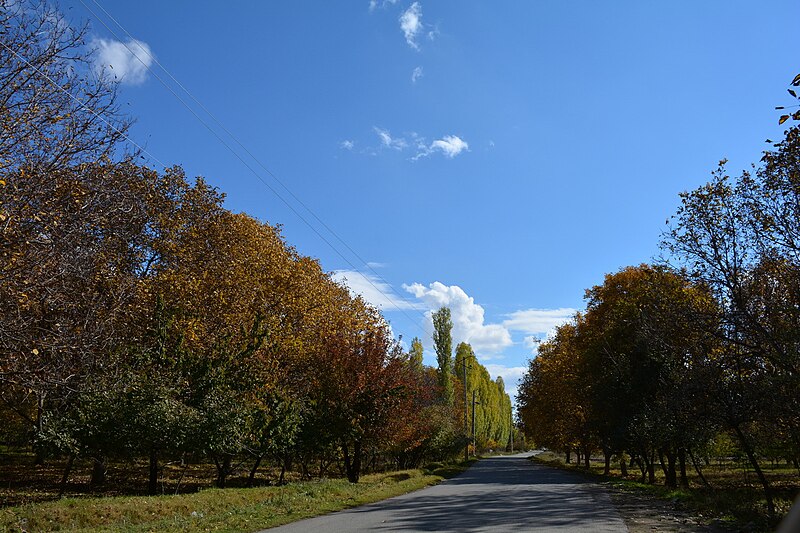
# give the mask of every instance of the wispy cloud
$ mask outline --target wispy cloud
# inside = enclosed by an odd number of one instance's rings
[[[439,28],[437,23],[437,25],[427,32],[427,36],[429,40],[433,41],[434,40],[439,36],[440,32]]]
[[[415,50],[419,50],[419,46],[416,40],[418,35],[423,30],[422,15],[422,8],[420,2],[415,2],[399,17],[400,27],[404,34],[407,44]]]
[[[397,294],[388,283],[376,276],[362,272],[350,270],[337,270],[332,273],[332,279],[348,287],[352,294],[361,296],[366,302],[384,311],[392,311],[414,309],[422,309],[421,304],[408,300]]]
[[[405,149],[408,145],[407,141],[402,137],[392,137],[389,131],[378,127],[374,127],[373,129],[378,136],[383,146],[386,147],[392,148],[396,150],[401,150]]]
[[[406,132],[402,135],[395,135],[386,128],[375,126],[372,129],[378,140],[377,146],[368,142],[360,144],[361,148],[356,150],[359,141],[348,139],[339,142],[339,146],[344,149],[377,157],[382,151],[389,149],[399,152],[410,152],[409,160],[416,161],[424,157],[428,157],[438,153],[449,159],[453,159],[460,154],[469,150],[469,144],[459,136],[453,135],[446,135],[440,139],[435,140],[429,143],[426,138],[415,132]]]
[[[429,156],[437,152],[441,152],[447,158],[452,159],[464,151],[469,151],[469,146],[467,142],[455,135],[446,135],[441,139],[435,140],[428,146],[418,144],[419,152],[411,159],[416,160]]]
[[[530,309],[517,311],[506,315],[508,319],[503,321],[503,325],[511,330],[523,332],[527,334],[546,334],[550,332],[555,328],[569,321],[573,318],[577,311],[576,309],[568,308],[560,308],[556,309]]]
[[[398,0],[370,0],[369,5],[369,11],[373,11],[378,8],[384,8],[388,6],[396,4]]]
[[[153,55],[148,44],[134,39],[124,43],[119,41],[102,39],[97,39],[92,43],[96,49],[94,64],[95,72],[100,76],[117,80],[124,84],[137,85],[143,83],[146,79],[149,68],[153,61]]]
[[[412,72],[411,79],[412,83],[416,83],[419,79],[423,77],[424,73],[423,72],[423,68],[420,66],[416,66]]]

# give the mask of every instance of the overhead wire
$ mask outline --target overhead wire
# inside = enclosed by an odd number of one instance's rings
[[[147,69],[207,130],[265,186],[344,261],[356,272],[360,273],[358,268],[312,224],[285,198],[273,187],[213,128],[167,83],[101,18],[84,0],[78,1],[127,49],[129,53]],[[261,162],[239,139],[156,58],[145,48],[139,49],[185,92],[253,161],[279,185],[326,230],[342,244],[356,259],[364,264],[378,282],[389,288],[403,302],[408,301],[346,242],[310,208],[287,187],[281,179]],[[415,324],[425,335],[429,334],[406,312],[407,308],[399,306],[395,299],[383,290],[368,276],[361,274],[366,281],[393,306]],[[99,9],[125,33],[130,41],[136,41],[131,33],[96,0],[91,0]],[[411,306],[424,320],[428,318],[418,308]]]
[[[83,108],[92,114],[96,118],[112,129],[118,134],[142,153],[146,154],[161,166],[165,167],[167,166],[155,156],[130,138],[126,133],[118,128],[107,120],[101,115],[92,109],[79,99],[59,85],[48,75],[9,47],[0,40],[0,45],[33,70],[47,81],[54,87],[64,93]]]

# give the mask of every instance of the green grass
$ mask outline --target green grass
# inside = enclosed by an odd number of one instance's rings
[[[0,530],[15,531],[85,531],[134,532],[201,531],[234,532],[253,531],[381,500],[432,485],[462,472],[472,463],[443,466],[430,470],[409,470],[364,476],[357,485],[340,479],[293,483],[289,485],[246,489],[207,489],[194,494],[149,497],[131,496],[96,498],[73,498],[0,509]]]

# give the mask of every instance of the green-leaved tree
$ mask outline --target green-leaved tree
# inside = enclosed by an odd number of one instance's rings
[[[434,329],[433,337],[435,349],[437,356],[438,370],[437,374],[438,380],[442,393],[442,399],[445,404],[452,406],[454,402],[454,393],[453,384],[451,379],[453,363],[452,360],[452,327],[451,312],[448,307],[441,307],[438,311],[434,312],[432,316]]]

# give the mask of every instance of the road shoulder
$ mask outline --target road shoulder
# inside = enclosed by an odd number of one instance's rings
[[[689,533],[730,533],[734,530],[717,523],[704,524],[704,518],[689,510],[676,501],[667,501],[634,487],[626,487],[619,484],[606,481],[598,483],[607,490],[612,503],[622,517],[630,533],[674,532]]]

